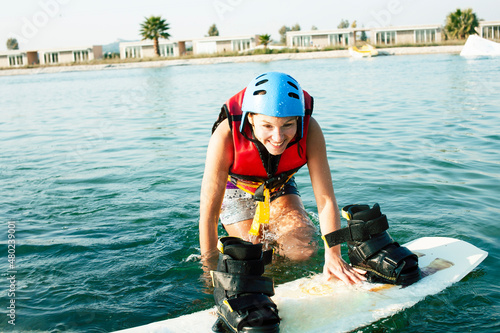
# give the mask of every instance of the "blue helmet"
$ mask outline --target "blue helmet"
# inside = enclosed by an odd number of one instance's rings
[[[248,113],[256,113],[274,117],[285,117],[296,116],[301,117],[298,128],[299,132],[299,140],[303,132],[302,126],[305,113],[304,95],[300,84],[293,78],[285,73],[277,72],[268,72],[258,76],[250,82],[246,89],[243,99],[242,108],[242,119],[240,127],[240,132],[244,132],[244,127],[248,120]]]

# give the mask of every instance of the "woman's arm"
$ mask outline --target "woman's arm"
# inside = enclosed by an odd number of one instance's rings
[[[206,159],[205,169],[201,187],[200,208],[199,233],[200,247],[202,256],[212,256],[216,251],[218,236],[217,230],[220,210],[224,194],[228,176],[229,169],[233,160],[233,145],[231,133],[227,119],[220,124],[212,135],[209,142]]]
[[[326,145],[324,137],[320,127],[316,120],[311,118],[308,129],[307,144],[307,162],[318,210],[321,231],[323,235],[331,232],[340,229],[340,216],[333,188],[330,168],[328,162],[326,151]],[[325,259],[324,272],[328,277],[335,276],[347,284],[357,283],[365,279],[362,275],[357,272],[342,259],[341,254],[340,245],[330,248],[325,245]]]

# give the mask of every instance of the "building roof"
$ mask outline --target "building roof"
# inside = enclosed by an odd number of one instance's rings
[[[122,42],[119,43],[120,47],[124,47],[143,46],[153,46],[154,44],[153,40],[140,40],[142,41]],[[177,40],[172,40],[162,39],[163,38],[159,39],[159,45],[165,45],[174,44],[180,42]]]
[[[423,25],[401,26],[394,26],[375,28],[367,28],[363,27],[351,28],[340,29],[326,30],[321,30],[299,31],[289,31],[285,34],[288,36],[312,36],[334,34],[351,33],[363,31],[376,31],[374,32],[383,31],[401,31],[410,30],[433,29],[440,29],[443,27],[437,23],[432,25]]]
[[[20,55],[25,55],[29,52],[35,52],[37,51],[33,51],[17,50],[9,50],[5,51],[0,51],[0,56]]]
[[[40,53],[61,52],[70,52],[74,51],[91,50],[95,47],[94,45],[90,46],[86,45],[88,46],[74,47],[55,48],[51,49],[43,49],[37,51]]]
[[[368,31],[371,29],[365,28],[347,28],[345,29],[321,30],[298,31],[287,31],[286,34],[288,36],[298,36],[311,35],[309,36],[316,35],[339,34],[342,33],[351,33],[355,31],[357,32],[360,31]]]
[[[479,26],[483,27],[486,26],[500,26],[500,21],[480,21],[479,24]]]
[[[230,41],[234,40],[251,39],[255,39],[257,35],[245,35],[241,36],[232,36],[228,37],[224,36],[214,36],[201,38],[197,39],[193,39],[193,42],[203,42],[208,41],[206,42],[221,41]]]
[[[430,25],[422,25],[402,26],[393,26],[385,27],[373,28],[370,30],[375,31],[406,31],[413,30],[434,29],[441,29],[443,25],[437,24],[434,24]]]

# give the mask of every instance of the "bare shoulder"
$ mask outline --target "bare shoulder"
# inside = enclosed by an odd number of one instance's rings
[[[229,165],[232,163],[233,155],[233,140],[231,131],[227,118],[221,122],[212,135],[209,142],[207,161],[215,162],[216,161],[224,161],[223,165],[224,164]]]
[[[316,119],[313,117],[311,117],[309,121],[309,126],[308,131],[315,130],[321,130],[320,126]]]
[[[232,146],[232,137],[231,130],[229,126],[228,119],[224,119],[218,126],[212,135],[211,140],[212,141],[216,141],[221,143],[228,144],[230,143]]]
[[[310,151],[310,148],[313,152],[316,148],[320,148],[325,146],[325,141],[323,133],[319,124],[315,119],[311,117],[310,119],[307,136],[307,150]]]

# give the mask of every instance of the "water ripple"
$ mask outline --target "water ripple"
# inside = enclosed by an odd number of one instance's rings
[[[5,220],[16,222],[19,280],[19,330],[93,332],[111,331],[172,317],[213,306],[213,298],[207,294],[199,262],[198,225],[199,191],[211,126],[223,102],[257,74],[271,69],[290,72],[315,98],[314,116],[322,126],[327,143],[328,155],[339,205],[379,202],[390,223],[392,236],[402,243],[425,235],[456,237],[473,243],[491,253],[484,263],[459,283],[439,294],[428,297],[413,308],[359,330],[365,332],[498,331],[500,290],[497,286],[500,229],[495,217],[500,214],[499,192],[500,106],[500,63],[494,59],[468,60],[452,55],[428,55],[422,56],[380,57],[365,61],[331,59],[161,68],[1,77],[3,101],[0,116],[0,176],[2,180],[0,215]],[[321,270],[322,252],[308,263],[274,262],[270,270],[279,284]],[[316,205],[306,168],[296,175],[305,207],[317,225]],[[6,244],[5,233],[0,242]]]

